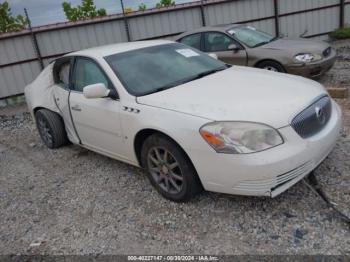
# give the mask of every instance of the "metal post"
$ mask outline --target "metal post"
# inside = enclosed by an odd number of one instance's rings
[[[205,26],[206,26],[206,22],[204,10],[204,0],[201,0],[200,11],[201,11],[201,15],[202,25]]]
[[[344,27],[345,13],[345,0],[340,0],[340,14],[339,27],[342,28]]]
[[[125,13],[123,0],[120,0],[123,14],[124,19],[124,23],[127,36],[128,41],[130,42],[131,40],[130,32],[128,23],[127,18]]]
[[[36,36],[33,31],[32,29],[31,22],[29,18],[29,16],[26,8],[24,8],[25,15],[28,22],[28,26],[31,34],[32,41],[35,51],[38,61],[40,65],[41,69],[44,69],[44,66],[40,51]]]
[[[274,0],[274,10],[275,26],[275,36],[278,37],[280,33],[279,24],[279,0]]]

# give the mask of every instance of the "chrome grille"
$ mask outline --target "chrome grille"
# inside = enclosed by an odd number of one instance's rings
[[[323,51],[323,55],[325,58],[329,56],[331,53],[331,47],[329,47]]]
[[[307,138],[312,136],[322,130],[329,120],[331,116],[332,110],[331,100],[328,96],[324,96],[318,100],[310,106],[297,115],[292,121],[291,125],[298,134],[303,138]]]

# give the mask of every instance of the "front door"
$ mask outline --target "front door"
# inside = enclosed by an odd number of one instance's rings
[[[91,59],[81,57],[77,57],[75,61],[72,80],[70,99],[70,106],[72,117],[74,123],[82,145],[113,157],[123,158],[123,149],[124,145],[120,120],[120,101],[109,98],[88,99],[83,96],[83,88],[88,85],[99,83],[103,83],[106,87],[110,89],[114,88],[104,71],[96,62]]]
[[[204,51],[208,53],[215,53],[218,57],[218,58],[226,63],[236,65],[243,65],[243,66],[247,65],[247,55],[245,49],[243,48],[239,50],[229,50],[229,46],[232,44],[236,44],[237,46],[241,46],[235,41],[230,37],[223,33],[217,32],[205,32],[204,35]]]

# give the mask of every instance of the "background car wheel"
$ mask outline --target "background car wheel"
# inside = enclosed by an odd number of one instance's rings
[[[67,135],[65,130],[64,123],[60,115],[56,113],[46,109],[39,109],[35,114],[36,121],[38,130],[41,138],[44,143],[47,147],[52,149],[57,148],[64,145],[68,143]]]
[[[286,72],[282,65],[277,62],[271,61],[264,61],[260,63],[256,66],[259,68],[271,71],[278,72]]]
[[[201,183],[195,170],[191,162],[181,148],[173,141],[163,135],[155,134],[147,138],[142,147],[141,156],[141,163],[144,168],[147,169],[148,176],[151,183],[161,195],[170,200],[178,202],[188,201],[203,190]]]

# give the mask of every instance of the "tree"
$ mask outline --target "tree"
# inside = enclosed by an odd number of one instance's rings
[[[0,33],[4,33],[8,32],[21,30],[25,28],[28,23],[27,19],[26,19],[21,15],[14,16],[11,12],[11,9],[7,1],[0,3]]]
[[[175,1],[169,0],[159,0],[161,1],[156,4],[156,8],[168,7],[171,6],[175,5]]]
[[[133,9],[130,7],[125,7],[124,10],[125,13],[129,13],[133,12]]]
[[[147,6],[143,3],[142,2],[139,6],[139,11],[145,11],[147,8]]]
[[[74,21],[81,20],[89,18],[93,18],[99,16],[106,16],[107,14],[105,9],[102,8],[98,10],[94,4],[93,0],[82,0],[82,4],[77,6],[78,7],[72,7],[71,3],[67,2],[63,2],[62,4],[63,10],[65,14],[67,19],[70,21]]]

